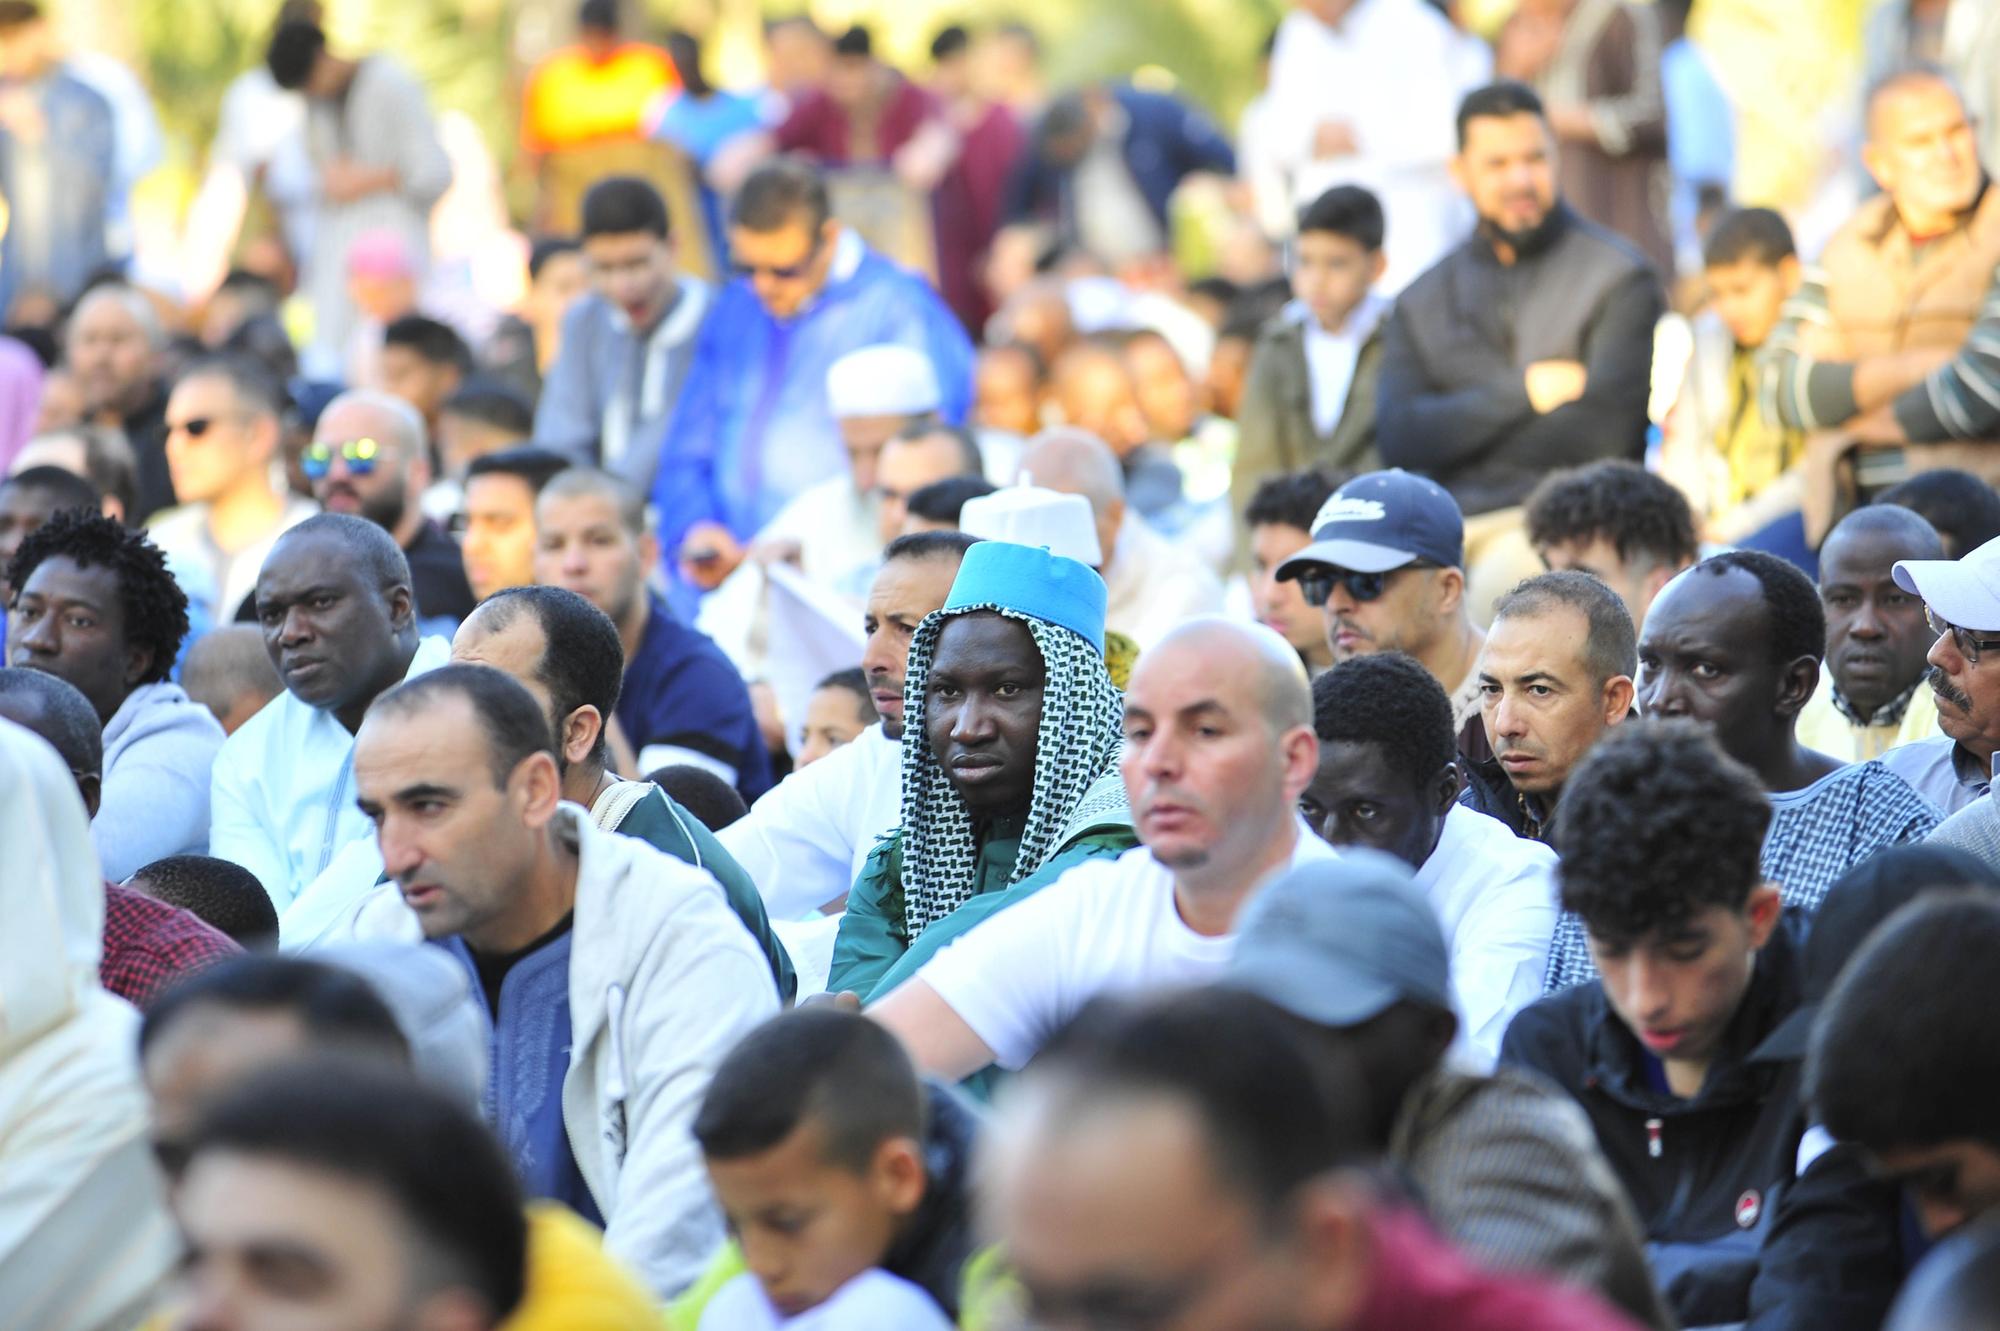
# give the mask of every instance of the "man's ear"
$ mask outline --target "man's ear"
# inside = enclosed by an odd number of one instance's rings
[[[399,583],[390,587],[385,595],[389,609],[391,625],[398,632],[414,626],[415,622],[413,591],[408,584]]]
[[[1369,284],[1371,288],[1380,282],[1386,270],[1387,257],[1386,250],[1378,249],[1373,252],[1369,266]]]
[[[1617,725],[1626,719],[1631,713],[1636,694],[1635,684],[1632,678],[1626,675],[1617,675],[1605,683],[1601,694],[1604,721],[1607,726]]]
[[[518,764],[509,779],[509,785],[520,800],[524,822],[531,828],[540,828],[551,820],[561,799],[561,782],[553,756],[545,751],[531,754]]]
[[[1782,916],[1783,904],[1782,896],[1777,888],[1767,883],[1761,883],[1752,890],[1745,908],[1745,915],[1748,922],[1752,947],[1759,950],[1768,942]]]
[[[1464,571],[1454,566],[1435,571],[1434,582],[1437,598],[1437,610],[1440,617],[1456,614],[1462,605],[1466,584]]]
[[[587,760],[603,732],[603,716],[594,706],[584,705],[571,712],[564,722],[559,739],[564,759],[572,766]]]
[[[1319,741],[1310,726],[1296,726],[1279,736],[1277,747],[1283,759],[1285,803],[1288,807],[1296,805],[1300,797],[1316,775],[1319,761]]]
[[[1797,255],[1787,255],[1780,259],[1777,266],[1781,288],[1787,298],[1795,294],[1802,282],[1802,265]]]
[[[1336,1174],[1307,1184],[1298,1191],[1293,1224],[1296,1241],[1296,1293],[1299,1306],[1293,1310],[1292,1323],[1303,1326],[1353,1326],[1369,1293],[1375,1264],[1369,1226],[1373,1192],[1365,1181],[1349,1174]]]
[[[880,1202],[893,1214],[903,1216],[914,1213],[923,1200],[929,1184],[920,1142],[908,1137],[896,1137],[882,1143],[877,1149],[870,1167],[870,1180]]]
[[[87,816],[94,819],[100,807],[102,782],[100,774],[94,772],[76,775],[75,780],[86,809]]]
[[[1448,815],[1456,802],[1460,787],[1460,770],[1457,762],[1450,762],[1445,765],[1440,774],[1434,792],[1435,798],[1434,811],[1441,816]]]
[[[638,540],[638,551],[641,569],[649,572],[659,566],[661,559],[661,549],[658,536],[650,530],[641,535]]]
[[[155,662],[155,654],[151,648],[134,645],[127,645],[124,678],[128,687],[135,686],[142,677],[151,670]]]
[[[1819,659],[1808,656],[1802,656],[1787,664],[1780,673],[1775,706],[1778,715],[1788,718],[1795,718],[1810,700],[1820,680],[1821,666]]]

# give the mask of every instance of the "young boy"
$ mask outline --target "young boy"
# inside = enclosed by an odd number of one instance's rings
[[[1667,422],[1661,468],[1688,497],[1708,539],[1734,544],[1797,512],[1802,491],[1798,465],[1804,450],[1804,434],[1769,421],[1760,410],[1756,357],[1778,322],[1783,304],[1800,286],[1801,269],[1789,228],[1779,213],[1762,207],[1730,211],[1715,224],[1703,248],[1710,310],[1694,323],[1692,353],[1683,384]]]
[[[1610,730],[1568,780],[1556,834],[1563,906],[1581,916],[1600,978],[1547,996],[1519,1013],[1503,1038],[1499,1061],[1541,1073],[1578,1100],[1639,1217],[1662,1290],[1679,1322],[1689,1326],[1742,1322],[1757,1261],[1757,1231],[1773,1187],[1792,1179],[1803,1129],[1796,1061],[1767,1060],[1758,1047],[1799,1003],[1798,922],[1782,918],[1779,892],[1760,878],[1759,861],[1771,806],[1757,780],[1689,722],[1640,720]]]
[[[1378,330],[1392,302],[1371,290],[1385,268],[1383,212],[1374,194],[1353,185],[1329,189],[1301,211],[1289,267],[1293,298],[1264,328],[1254,350],[1238,411],[1239,439],[1232,484],[1233,507],[1242,513],[1259,483],[1271,475],[1311,467],[1330,471],[1367,472],[1381,466],[1375,447],[1375,382],[1381,347]]]
[[[712,1331],[765,1327],[949,1327],[961,1312],[961,1285],[973,1242],[969,1172],[976,1119],[948,1090],[923,1087],[896,1037],[861,1015],[818,1006],[786,1013],[749,1034],[718,1067],[693,1128],[734,1240],[703,1279],[669,1310],[671,1327]]]

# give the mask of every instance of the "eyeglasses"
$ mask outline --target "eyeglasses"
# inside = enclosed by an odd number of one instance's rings
[[[1978,637],[1971,631],[1952,624],[1940,618],[1927,604],[1925,610],[1925,619],[1932,632],[1941,637],[1949,633],[1956,649],[1968,664],[1976,665],[1984,652],[1991,651],[2000,652],[2000,637]]]
[[[1296,580],[1303,598],[1311,607],[1324,607],[1336,586],[1342,587],[1355,603],[1367,603],[1378,599],[1384,594],[1389,580],[1397,574],[1408,570],[1437,567],[1432,564],[1419,561],[1385,572],[1365,573],[1323,565],[1312,566],[1299,574]]]
[[[301,456],[301,469],[309,480],[319,480],[330,472],[333,458],[337,451],[351,474],[362,477],[371,473],[382,461],[382,446],[371,437],[346,441],[337,445],[316,441],[308,445]]]
[[[786,266],[732,262],[731,269],[736,276],[748,279],[763,275],[776,280],[791,281],[805,277],[818,257],[823,243],[823,236],[816,236],[810,248],[799,261]]]

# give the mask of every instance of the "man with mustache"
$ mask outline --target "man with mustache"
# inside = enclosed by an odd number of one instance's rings
[[[470,613],[474,603],[458,546],[437,524],[424,515],[418,500],[433,477],[427,432],[421,414],[402,399],[366,389],[342,393],[322,411],[300,463],[323,510],[363,517],[388,531],[406,556],[417,615],[424,621],[447,621],[452,628]]]
[[[2000,863],[2000,830],[1988,831],[1980,844],[1963,839],[1968,827],[1992,826],[1994,806],[1988,796],[1995,752],[2000,750],[2000,538],[1995,538],[1956,561],[1903,560],[1893,568],[1897,585],[1923,599],[1928,627],[1938,635],[1929,652],[1927,681],[1935,697],[1942,736],[1886,754],[1883,762],[1928,792],[1936,791],[1952,799],[1953,816],[1938,837]]]
[[[1383,463],[1434,476],[1467,515],[1468,601],[1473,617],[1483,622],[1499,593],[1540,569],[1523,530],[1523,501],[1542,477],[1557,468],[1644,453],[1653,330],[1665,307],[1659,281],[1638,251],[1622,238],[1581,219],[1559,198],[1555,138],[1537,95],[1523,84],[1502,81],[1470,93],[1457,110],[1458,153],[1451,170],[1480,217],[1474,234],[1404,290],[1384,328],[1378,395],[1377,441]]]
[[[1892,572],[1899,560],[1941,560],[1945,555],[1937,531],[1913,510],[1879,505],[1856,510],[1836,526],[1821,549],[1819,587],[1828,629],[1821,684],[1800,715],[1798,732],[1801,744],[1849,761],[1865,761],[1897,746],[1937,735],[1937,710],[1932,690],[1925,686],[1926,654],[1937,637],[1926,626],[1921,598],[1897,585]]]

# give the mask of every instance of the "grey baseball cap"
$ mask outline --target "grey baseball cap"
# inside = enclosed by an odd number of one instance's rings
[[[1258,995],[1302,1019],[1324,1026],[1351,1027],[1377,1016],[1399,1000],[1410,1000],[1453,1011],[1449,959],[1441,924],[1406,863],[1378,851],[1355,849],[1290,870],[1255,896],[1240,925],[1236,947],[1223,983]]]

